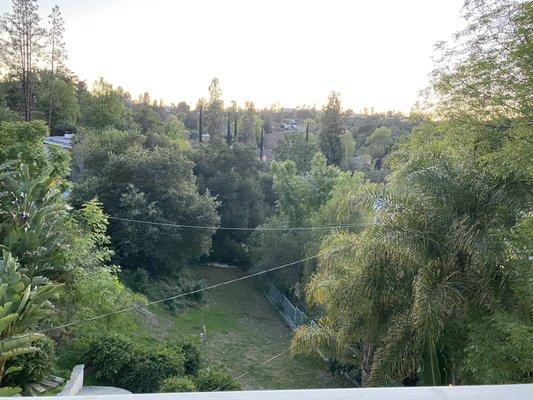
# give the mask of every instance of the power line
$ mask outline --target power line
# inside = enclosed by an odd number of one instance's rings
[[[279,353],[260,363],[252,366],[249,370],[234,378],[236,380],[238,380],[249,374],[258,366],[260,366],[265,365],[278,358],[289,351],[289,349],[285,349]],[[220,386],[213,391],[216,392],[222,390],[226,385],[227,387],[227,383],[221,386]]]
[[[203,225],[195,225],[179,224],[133,219],[110,216],[106,217],[109,219],[127,222],[151,225],[179,228],[201,229],[216,230],[228,230],[251,231],[294,231],[319,230],[350,228],[368,226],[368,224],[355,224],[323,226],[309,227],[285,227],[281,228],[263,227],[250,228],[248,227],[226,227]]]
[[[37,333],[42,333],[65,328],[97,320],[126,312],[145,308],[152,305],[163,302],[202,292],[233,283],[248,279],[281,269],[314,259],[320,256],[321,254],[316,254],[316,255],[268,269],[257,272],[212,285],[207,287],[201,288],[184,293],[182,293],[149,302],[143,305],[137,305],[128,307],[82,320],[72,322],[44,329]],[[332,250],[322,254],[326,254],[333,252],[335,250]],[[23,337],[28,335],[22,335],[19,337]],[[1,344],[4,341],[0,341]]]

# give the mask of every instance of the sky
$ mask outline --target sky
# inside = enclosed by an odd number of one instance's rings
[[[344,108],[362,111],[365,106],[380,111],[394,110],[408,112],[428,82],[435,42],[449,39],[461,26],[462,0],[141,0],[39,0],[41,15],[46,18],[53,4],[58,4],[64,14],[69,68],[90,84],[101,76],[115,85],[121,86],[135,97],[146,91],[154,98],[163,99],[165,103],[184,101],[194,105],[199,97],[207,97],[207,89],[212,77],[218,77],[225,101],[235,100],[242,104],[249,99],[262,108],[278,103],[283,107],[308,106],[321,107],[332,90],[340,93]],[[0,12],[8,11],[10,0],[0,0]]]

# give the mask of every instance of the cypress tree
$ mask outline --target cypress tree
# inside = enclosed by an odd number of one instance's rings
[[[235,112],[234,119],[234,140],[236,140],[237,136],[237,112]]]
[[[260,158],[261,162],[263,160],[263,156],[264,150],[263,151],[264,135],[264,127],[262,124],[261,128],[260,145]]]
[[[228,111],[227,120],[227,144],[230,145],[231,143],[231,124],[230,117],[231,117],[229,112]]]
[[[203,126],[202,122],[203,116],[203,105],[200,105],[199,112],[199,142],[202,143],[202,132]]]
[[[305,137],[306,143],[309,139],[309,122],[307,122],[306,127],[306,135]]]

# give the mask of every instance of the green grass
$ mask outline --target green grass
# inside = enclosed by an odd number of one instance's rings
[[[331,375],[322,361],[308,357],[292,358],[287,352],[266,365],[258,365],[290,347],[292,333],[273,306],[257,288],[252,278],[223,286],[207,291],[205,304],[201,305],[177,314],[160,302],[145,309],[118,315],[110,326],[112,330],[130,337],[138,345],[151,348],[158,343],[171,343],[184,338],[189,338],[200,342],[200,332],[207,331],[206,340],[202,341],[201,348],[204,366],[218,366],[236,377],[244,373],[248,374],[239,380],[244,389],[287,389],[341,387],[349,386],[348,381]],[[245,273],[241,270],[206,267],[197,267],[185,271],[192,280],[202,277],[209,285],[237,278]],[[59,353],[59,366],[68,372],[78,362],[87,343],[78,340],[76,346],[66,346]],[[94,331],[103,328],[103,321],[89,326],[80,327],[80,334],[90,328]],[[87,371],[87,382],[91,383],[92,379],[90,371]],[[156,283],[151,290],[158,290]]]
[[[259,364],[288,348],[292,334],[277,312],[262,293],[256,288],[252,280],[245,280],[208,291],[205,305],[202,309],[188,311],[168,319],[162,309],[153,312],[166,319],[165,340],[172,341],[186,336],[198,339],[205,324],[206,339],[202,346],[202,352],[209,365],[220,366],[235,376],[252,371],[240,380],[245,389],[278,389],[301,388],[344,387],[349,385],[344,379],[332,376],[322,362],[313,358],[303,357],[292,358],[287,352],[264,366]],[[208,284],[212,284],[228,280],[243,275],[243,271],[206,267],[200,267],[200,272]]]

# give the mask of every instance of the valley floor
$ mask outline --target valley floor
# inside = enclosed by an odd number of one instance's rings
[[[286,352],[272,361],[263,365],[260,364],[288,348],[292,334],[274,308],[257,288],[252,280],[245,280],[207,291],[207,302],[201,309],[187,311],[170,319],[162,309],[154,310],[159,319],[163,317],[161,334],[168,340],[185,336],[194,336],[198,338],[203,329],[204,323],[207,336],[201,352],[207,359],[209,365],[221,366],[235,377],[248,373],[240,379],[243,389],[289,389],[345,387],[349,386],[348,381],[332,375],[321,361],[306,357],[293,358]],[[242,270],[208,267],[200,267],[200,273],[209,285],[235,278],[244,274]]]

